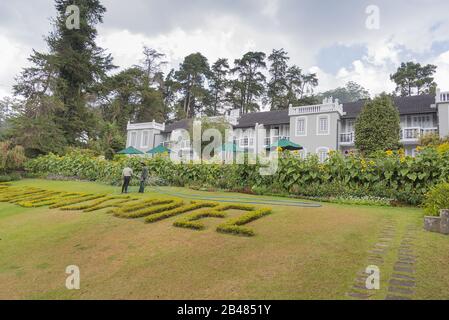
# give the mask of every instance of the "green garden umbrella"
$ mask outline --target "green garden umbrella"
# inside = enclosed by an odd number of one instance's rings
[[[221,150],[219,151],[228,152],[235,152],[233,153],[239,152],[243,152],[245,151],[236,145],[237,144],[231,143],[226,143],[221,146]]]
[[[287,139],[281,139],[279,140],[271,145],[271,146],[266,149],[268,149],[272,150],[273,149],[280,148],[284,150],[302,150],[303,148],[303,147],[295,143],[294,143]]]
[[[160,145],[148,151],[147,154],[156,154],[171,153],[171,150],[162,145]]]
[[[118,152],[117,153],[117,154],[128,155],[143,155],[144,153],[142,151],[138,150],[132,146]]]

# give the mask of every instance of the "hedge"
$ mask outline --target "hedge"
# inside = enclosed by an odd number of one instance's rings
[[[91,156],[81,151],[75,151],[63,156],[59,156],[51,154],[28,161],[25,166],[28,172],[44,176],[53,175],[64,177],[75,177],[79,179],[103,182],[116,185],[120,184],[122,170],[126,165],[131,167],[138,176],[142,160],[148,166],[151,178],[163,184],[175,186],[186,186],[250,192],[261,194],[279,194],[312,197],[374,197],[382,199],[390,199],[411,204],[420,204],[428,191],[440,182],[445,182],[449,176],[449,145],[444,144],[438,147],[428,147],[421,149],[415,158],[404,155],[403,151],[388,151],[376,154],[369,159],[357,154],[343,155],[333,151],[326,162],[320,163],[315,155],[302,159],[295,154],[287,152],[280,155],[277,172],[270,176],[262,176],[259,172],[261,165],[240,164],[224,165],[216,163],[198,164],[176,164],[163,157],[157,157],[150,159],[137,157],[133,158],[119,157],[111,161]],[[133,184],[138,184],[138,179],[133,179]]]

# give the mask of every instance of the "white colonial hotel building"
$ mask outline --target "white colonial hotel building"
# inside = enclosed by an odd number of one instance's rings
[[[316,153],[321,160],[325,160],[330,150],[338,150],[344,153],[354,149],[355,121],[365,102],[361,101],[341,104],[337,101],[328,98],[322,104],[296,107],[292,106],[287,110],[251,113],[240,115],[238,110],[233,110],[226,117],[234,130],[232,139],[240,148],[252,153],[259,153],[281,138],[286,138],[304,148],[301,152],[303,156],[310,153]],[[449,92],[437,92],[436,96],[430,95],[424,95],[395,98],[394,102],[399,111],[401,124],[400,138],[407,155],[414,155],[421,136],[427,133],[437,133],[442,137],[449,135]],[[189,139],[180,138],[185,136],[193,120],[186,119],[166,125],[153,122],[128,124],[127,147],[132,146],[145,152],[161,144],[165,145],[180,156],[191,151],[191,145]]]

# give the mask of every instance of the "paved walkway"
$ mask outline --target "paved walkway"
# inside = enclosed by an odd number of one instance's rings
[[[353,284],[347,293],[348,297],[359,300],[378,299],[383,299],[377,290],[368,290],[366,287],[366,280],[371,275],[366,273],[366,268],[371,265],[379,267],[380,271],[381,285],[388,285],[385,300],[411,300],[415,292],[416,284],[415,275],[415,267],[417,258],[414,252],[414,240],[416,240],[417,227],[410,225],[405,228],[399,228],[393,218],[388,218],[385,221],[376,244],[367,252],[367,259],[360,270],[357,274]]]

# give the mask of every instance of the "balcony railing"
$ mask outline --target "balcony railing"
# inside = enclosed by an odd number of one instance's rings
[[[422,136],[429,134],[438,134],[438,128],[427,128],[415,127],[411,127],[409,128],[405,128],[401,129],[400,134],[400,139],[403,141],[415,141],[419,140]]]
[[[308,106],[294,107],[290,107],[289,110],[289,116],[293,116],[307,114],[323,113],[334,112],[338,112],[343,115],[343,107],[337,103],[327,103],[329,104],[314,105]]]
[[[340,136],[340,143],[343,144],[353,144],[355,139],[355,134],[354,132],[350,132],[348,133],[341,133]]]
[[[449,102],[449,92],[442,92],[438,91],[437,93],[436,100],[437,103],[442,103]]]

